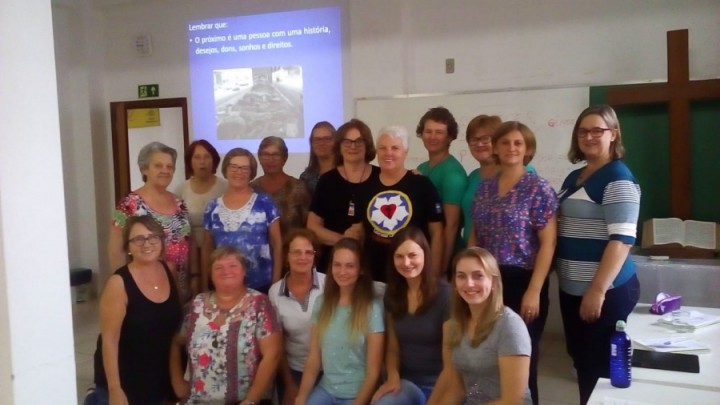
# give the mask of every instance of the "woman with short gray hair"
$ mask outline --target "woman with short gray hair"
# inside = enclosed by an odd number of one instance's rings
[[[379,176],[368,183],[363,189],[359,198],[360,202],[357,210],[364,229],[366,254],[371,260],[374,280],[385,282],[387,264],[391,257],[390,244],[396,233],[410,225],[420,228],[430,243],[432,264],[430,268],[437,275],[442,269],[441,265],[443,254],[443,207],[439,194],[429,178],[406,169],[405,163],[409,148],[409,134],[403,126],[388,126],[380,130],[376,140],[376,147],[380,172]]]
[[[119,201],[113,214],[108,245],[108,251],[110,270],[114,270],[126,264],[126,251],[122,243],[122,232],[129,217],[141,215],[150,215],[161,224],[165,233],[166,243],[165,259],[168,263],[177,283],[181,299],[185,301],[192,297],[191,281],[194,276],[188,273],[189,254],[191,245],[191,231],[187,207],[184,202],[167,189],[173,178],[177,154],[176,150],[159,142],[151,142],[140,150],[137,161],[144,183],[140,188],[131,192]]]

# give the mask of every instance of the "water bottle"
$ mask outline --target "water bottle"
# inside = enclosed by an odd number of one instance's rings
[[[610,380],[612,386],[620,388],[626,388],[630,386],[631,382],[631,371],[632,349],[631,341],[625,331],[626,325],[623,320],[618,320],[616,324],[616,330],[611,337],[610,342]]]

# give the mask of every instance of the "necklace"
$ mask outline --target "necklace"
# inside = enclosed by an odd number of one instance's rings
[[[350,183],[354,184],[358,184],[362,182],[368,166],[369,166],[366,162],[363,167],[363,169],[357,181],[352,181],[350,177],[350,174],[347,168],[343,167],[343,169],[345,173],[346,180]]]

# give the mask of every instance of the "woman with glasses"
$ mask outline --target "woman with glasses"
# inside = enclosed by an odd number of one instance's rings
[[[500,169],[497,175],[482,182],[476,192],[472,208],[473,230],[469,239],[469,246],[479,246],[489,251],[499,262],[503,286],[503,299],[505,304],[521,316],[526,323],[532,344],[532,352],[530,363],[529,385],[534,403],[538,403],[537,367],[539,356],[539,345],[547,317],[549,305],[547,276],[550,270],[556,242],[557,217],[556,213],[558,204],[555,192],[548,181],[527,170],[526,165],[533,159],[536,149],[535,135],[527,126],[517,121],[504,122],[492,135],[492,144],[494,158]]]
[[[305,184],[310,196],[313,196],[320,176],[328,172],[336,167],[336,158],[333,145],[335,140],[336,130],[334,126],[326,121],[322,121],[315,124],[311,131],[310,142],[310,152],[309,163],[307,167],[300,176],[299,179]]]
[[[466,140],[468,144],[468,149],[475,160],[479,163],[480,167],[469,173],[467,180],[467,186],[462,198],[463,221],[464,221],[462,236],[466,247],[472,223],[471,207],[476,192],[481,182],[494,176],[499,172],[500,167],[495,161],[492,150],[491,140],[493,132],[503,123],[499,116],[478,115],[469,122],[466,131]],[[527,164],[526,169],[530,172],[535,172],[534,166]]]
[[[327,272],[331,247],[344,236],[359,239],[362,234],[360,226],[352,227],[365,208],[360,206],[360,198],[363,194],[363,188],[379,176],[379,168],[370,164],[376,155],[370,128],[363,122],[357,119],[353,119],[338,128],[334,145],[334,153],[338,160],[338,166],[320,177],[311,204],[306,227],[315,232],[323,246],[318,259],[318,269],[322,272]]]
[[[640,288],[635,265],[628,253],[635,242],[641,192],[639,184],[622,160],[625,153],[618,119],[613,109],[606,105],[588,107],[577,118],[573,131],[570,150],[568,156],[571,163],[586,162],[585,166],[570,173],[565,180],[559,193],[560,203],[557,249],[555,257],[560,289],[559,296],[568,353],[572,357],[577,373],[581,404],[586,404],[598,379],[609,376],[610,339],[617,320],[625,320],[638,301]]]
[[[294,228],[284,238],[284,255],[289,268],[284,278],[274,284],[270,289],[268,295],[277,315],[283,331],[284,341],[284,354],[281,358],[278,380],[278,394],[281,404],[288,405],[294,404],[309,350],[312,325],[311,321],[315,300],[322,293],[325,283],[325,275],[316,271],[314,265],[317,251],[320,247],[319,241],[313,232],[305,228]]]
[[[178,286],[181,299],[185,302],[192,297],[190,289],[189,256],[192,244],[191,230],[188,211],[184,202],[167,189],[173,179],[177,154],[176,150],[158,142],[153,142],[144,146],[140,151],[138,157],[138,164],[144,183],[140,188],[131,192],[118,202],[113,215],[108,244],[108,255],[111,269],[117,269],[126,263],[127,251],[123,247],[122,233],[129,218],[136,215],[150,215],[162,225],[165,236],[165,259],[170,267]]]
[[[257,160],[248,150],[241,148],[233,148],[226,154],[221,165],[223,174],[228,182],[227,190],[222,196],[208,203],[203,220],[205,231],[201,252],[203,274],[201,278],[202,292],[208,289],[210,262],[210,253],[218,247],[231,246],[238,248],[247,260],[245,284],[250,288],[266,293],[273,282],[277,281],[281,278],[282,260],[281,232],[278,209],[270,196],[264,193],[254,191],[249,183],[257,174]]]
[[[168,266],[163,259],[165,255],[165,232],[162,226],[148,214],[128,218],[122,231],[122,246],[127,255],[127,264],[121,267],[108,279],[100,300],[100,332],[94,357],[95,379],[96,387],[86,397],[85,404],[165,404],[173,398],[168,369],[170,343],[180,324],[182,318],[181,305],[174,279]]]
[[[275,136],[268,136],[261,141],[258,151],[259,160],[264,174],[253,181],[249,184],[256,190],[270,195],[278,208],[280,213],[280,227],[283,234],[293,228],[305,226],[310,199],[308,192],[303,182],[285,173],[284,168],[288,158],[288,149],[283,139]]]

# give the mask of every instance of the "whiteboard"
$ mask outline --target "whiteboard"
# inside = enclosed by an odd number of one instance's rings
[[[450,151],[463,165],[468,173],[477,168],[478,164],[469,152],[465,137],[465,130],[469,121],[478,114],[498,115],[504,120],[517,120],[527,125],[535,134],[537,141],[536,155],[531,163],[537,170],[539,175],[549,180],[555,189],[559,189],[568,173],[579,166],[571,164],[567,158],[574,122],[581,111],[589,105],[589,88],[585,87],[546,89],[446,95],[412,96],[356,100],[356,117],[367,123],[375,135],[383,127],[389,125],[404,125],[410,134],[409,154],[406,163],[406,168],[414,168],[427,159],[427,153],[420,139],[415,136],[415,130],[420,117],[431,107],[444,106],[452,112],[459,125],[458,139],[452,143]]]

